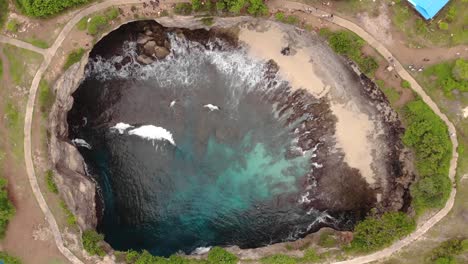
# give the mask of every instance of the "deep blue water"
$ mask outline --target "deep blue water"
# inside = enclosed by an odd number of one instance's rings
[[[75,94],[75,103],[69,117],[73,137],[84,139],[93,149],[79,148],[87,163],[90,171],[98,181],[104,201],[104,213],[99,229],[113,248],[118,250],[147,249],[153,254],[166,256],[181,251],[189,253],[200,247],[220,245],[238,245],[242,247],[256,247],[301,236],[317,225],[326,213],[321,213],[309,207],[303,197],[312,186],[303,186],[304,178],[312,168],[313,151],[302,153],[297,146],[297,136],[293,133],[296,123],[286,125],[287,114],[279,118],[277,106],[267,95],[276,89],[286,89],[287,83],[277,79],[274,84],[264,79],[266,63],[249,58],[243,49],[222,51],[202,48],[198,43],[178,39],[173,36],[171,40],[173,52],[166,60],[143,66],[131,63],[124,67],[115,67],[123,58],[118,56],[108,59],[93,59],[88,66],[87,77]],[[163,139],[150,139],[130,134],[130,130],[146,125],[163,128],[171,133],[175,144]],[[133,126],[120,133],[111,127],[121,122]],[[134,49],[131,43],[126,43],[126,55],[134,59]],[[219,110],[209,111],[207,104],[218,106]]]

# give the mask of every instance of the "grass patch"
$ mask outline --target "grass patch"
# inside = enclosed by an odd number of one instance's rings
[[[295,25],[299,24],[299,19],[297,16],[291,15],[286,16],[283,12],[279,12],[275,14],[275,19],[280,22],[290,24]]]
[[[3,27],[8,16],[8,4],[9,4],[8,0],[0,0],[0,29],[3,28]]]
[[[106,10],[103,15],[96,15],[90,18],[84,18],[77,23],[77,28],[81,30],[87,29],[88,34],[95,36],[96,35],[104,30],[109,26],[109,22],[117,18],[120,14],[118,9],[116,8],[111,8],[107,10]]]
[[[0,57],[0,79],[4,78],[3,77],[3,62]]]
[[[79,49],[72,51],[68,56],[63,68],[64,72],[66,70],[74,64],[80,61],[83,56],[85,52],[86,51],[82,48],[79,48]]]
[[[76,218],[72,212],[71,212],[67,206],[64,201],[60,201],[60,207],[63,209],[66,216],[66,220],[68,225],[72,226],[76,225]]]
[[[27,38],[25,41],[32,44],[33,45],[40,48],[44,49],[49,48],[49,44],[46,41],[34,38]]]
[[[350,248],[352,251],[365,252],[373,251],[389,245],[395,241],[409,234],[415,230],[416,224],[414,220],[405,214],[400,212],[388,212],[380,216],[370,216],[356,225],[354,229],[354,237],[351,243]]]
[[[338,243],[337,239],[335,237],[332,233],[328,232],[324,232],[321,234],[320,235],[318,244],[323,247],[327,248],[331,248],[336,246]]]
[[[402,80],[401,83],[401,87],[406,89],[410,89],[411,88],[411,84],[406,80]]]
[[[45,178],[48,190],[53,193],[56,194],[58,194],[58,189],[54,179],[54,174],[52,170],[47,170],[45,174]],[[68,218],[68,213],[67,216]]]
[[[367,56],[363,54],[361,50],[365,44],[364,40],[352,32],[346,30],[342,30],[334,32],[324,28],[320,30],[320,35],[326,38],[331,48],[338,54],[346,56],[357,64],[362,72],[369,76],[374,76],[375,72],[379,66],[375,58],[371,56]]]
[[[13,80],[14,84],[24,86],[28,86],[30,81],[32,77],[28,70],[28,65],[38,63],[42,60],[42,56],[34,52],[27,50],[15,47],[11,45],[6,44],[3,49],[3,51],[7,58],[9,62],[10,70],[10,74]]]
[[[394,105],[400,98],[400,94],[394,89],[396,88],[388,87],[383,87],[381,89],[387,98],[391,105]]]
[[[14,33],[18,32],[18,30],[20,26],[21,25],[19,21],[15,19],[11,19],[10,22],[9,20],[6,26],[6,30],[10,32]]]
[[[38,97],[39,101],[40,109],[44,116],[44,118],[47,118],[47,114],[53,103],[55,99],[54,95],[51,90],[47,82],[43,79],[40,81],[39,88],[39,95]]]
[[[16,105],[12,101],[8,100],[7,101],[4,109],[6,121],[6,127],[8,128],[9,142],[13,148],[13,154],[18,160],[22,159],[23,155],[23,118],[22,114]]]
[[[85,16],[87,17],[83,17],[76,25],[77,29],[83,31],[87,30],[88,22],[89,17]]]
[[[423,72],[423,76],[429,80],[426,83],[428,88],[433,89],[441,89],[446,97],[452,98],[451,92],[456,89],[462,92],[468,92],[468,61],[464,59],[456,59],[458,60],[445,62],[438,64],[433,65],[427,68]],[[431,77],[435,78],[435,81],[430,81]]]
[[[13,205],[9,199],[8,200],[7,184],[7,180],[2,177],[0,177],[0,239],[4,238],[6,230],[7,227],[10,220],[14,215],[15,213],[15,209]],[[2,256],[3,255],[0,255],[0,260]]]
[[[412,185],[411,192],[413,199],[413,205],[418,215],[428,208],[438,208],[443,207],[450,194],[451,188],[451,182],[448,176],[449,166],[452,150],[452,146],[445,123],[420,99],[416,99],[405,106],[402,110],[403,115],[406,125],[406,129],[402,139],[404,144],[414,150],[416,157],[415,166],[419,176],[417,181]]]
[[[259,260],[263,264],[292,264],[309,263],[313,263],[321,261],[321,257],[316,253],[314,249],[309,249],[305,250],[304,255],[302,258],[294,257],[281,254],[277,254],[270,256],[265,257]]]
[[[12,256],[5,252],[0,251],[0,263],[11,264],[22,264],[22,262],[19,258]]]
[[[174,13],[181,15],[190,15],[192,12],[192,4],[188,3],[177,3],[174,8]]]
[[[82,241],[84,249],[91,255],[94,255],[103,256],[106,254],[101,245],[102,240],[103,242],[104,236],[100,234],[93,230],[87,230],[83,232],[82,237]]]

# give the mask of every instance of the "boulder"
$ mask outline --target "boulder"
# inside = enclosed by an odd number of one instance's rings
[[[156,46],[156,42],[154,41],[148,41],[143,47],[144,53],[149,56],[151,56],[154,52],[154,50]]]
[[[152,63],[153,61],[153,59],[152,58],[147,56],[143,54],[141,55],[139,55],[136,59],[139,63],[147,65],[148,64]]]
[[[159,59],[164,59],[166,56],[170,54],[170,51],[165,47],[156,46],[154,49],[154,56],[158,58]]]
[[[146,35],[141,34],[138,36],[137,43],[137,44],[142,45],[146,44],[148,41],[153,40],[150,36],[146,36]]]

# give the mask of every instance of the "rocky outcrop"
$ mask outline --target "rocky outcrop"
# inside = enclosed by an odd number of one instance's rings
[[[70,142],[68,138],[68,132],[67,113],[72,108],[73,100],[72,93],[77,89],[83,75],[84,67],[81,63],[77,63],[68,69],[56,82],[53,88],[56,94],[56,100],[52,108],[49,118],[49,130],[50,134],[49,149],[51,160],[55,169],[56,181],[60,194],[68,207],[76,217],[78,225],[83,229],[95,228],[97,224],[96,203],[96,185],[94,181],[86,175],[86,165],[81,155],[75,147]]]

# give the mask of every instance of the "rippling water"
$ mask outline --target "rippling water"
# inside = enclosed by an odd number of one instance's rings
[[[278,79],[265,81],[266,64],[248,57],[243,49],[219,50],[211,46],[207,49],[198,43],[180,39],[171,35],[172,54],[164,60],[145,66],[132,62],[135,57],[135,43],[125,43],[125,56],[115,56],[109,59],[93,58],[87,68],[87,77],[75,94],[75,104],[69,115],[71,137],[82,143],[79,149],[85,158],[92,174],[96,175],[104,200],[104,216],[99,228],[107,240],[116,250],[146,249],[156,255],[167,255],[180,251],[189,253],[200,247],[219,245],[238,245],[242,247],[256,247],[301,236],[316,225],[332,218],[305,205],[308,201],[304,195],[312,186],[303,186],[305,175],[319,165],[313,163],[314,151],[301,152],[294,134],[295,123],[286,125],[287,114],[279,118],[277,107],[268,95],[277,89],[286,89],[288,84]],[[131,62],[122,67],[124,61]]]

